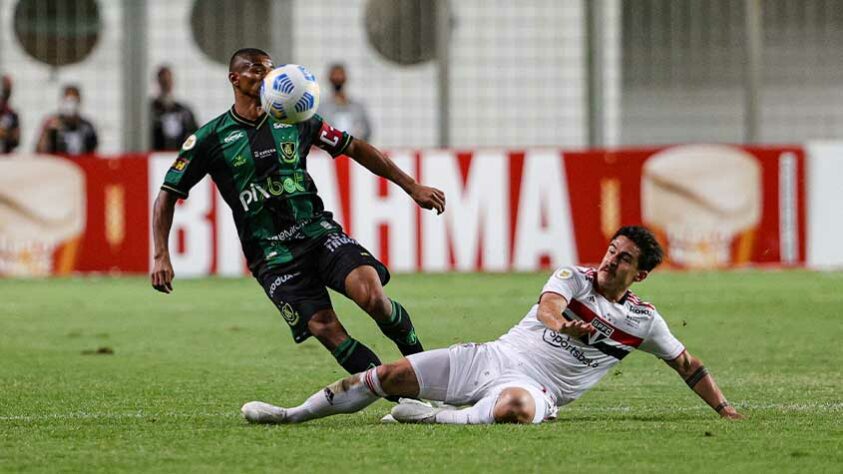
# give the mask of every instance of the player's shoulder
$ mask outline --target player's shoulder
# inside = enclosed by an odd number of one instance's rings
[[[236,133],[239,130],[244,138],[246,135],[240,124],[233,120],[229,111],[227,111],[212,119],[201,126],[192,134],[186,139],[181,148],[184,151],[188,151],[194,148],[198,145],[206,146],[224,139],[229,135]]]
[[[556,269],[553,274],[553,277],[562,280],[592,280],[596,274],[596,270],[590,267],[576,266],[561,266]]]
[[[204,139],[213,134],[218,134],[225,130],[231,129],[231,130],[243,128],[243,124],[239,123],[231,113],[230,111],[226,111],[201,126],[195,133],[200,138]]]
[[[643,300],[637,295],[630,291],[628,291],[625,298],[625,305],[627,308],[628,313],[649,319],[653,318],[660,317],[656,308],[653,304]]]

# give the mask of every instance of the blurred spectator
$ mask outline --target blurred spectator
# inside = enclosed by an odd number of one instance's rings
[[[18,146],[20,134],[19,121],[18,115],[11,107],[9,103],[12,92],[12,82],[11,77],[7,75],[3,75],[0,79],[0,154],[12,152]]]
[[[189,108],[174,100],[172,95],[173,85],[172,71],[166,66],[161,66],[158,71],[157,77],[160,93],[152,102],[151,116],[152,126],[152,149],[157,151],[172,150],[178,150],[187,138],[198,129],[193,113]]]
[[[57,153],[71,155],[77,155],[91,153],[95,151],[98,145],[97,134],[92,124],[79,114],[81,103],[81,94],[79,88],[74,85],[69,85],[64,88],[58,114],[47,118],[45,122],[36,148],[39,153]]]
[[[327,101],[323,101],[319,106],[318,113],[335,128],[346,131],[354,137],[369,141],[371,134],[371,129],[366,110],[363,104],[348,97],[344,88],[347,78],[344,64],[336,63],[329,68],[329,79],[334,93]]]

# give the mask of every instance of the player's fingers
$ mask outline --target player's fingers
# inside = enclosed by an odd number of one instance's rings
[[[437,212],[437,214],[442,214],[443,211],[444,213],[444,203],[437,201],[435,201],[433,205],[433,207]]]

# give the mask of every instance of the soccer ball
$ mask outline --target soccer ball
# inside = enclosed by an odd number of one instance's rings
[[[286,124],[294,124],[308,120],[314,115],[319,105],[320,91],[318,83],[314,75],[301,65],[287,64],[273,70],[266,75],[261,86],[260,95],[262,107],[269,114],[277,120]]]

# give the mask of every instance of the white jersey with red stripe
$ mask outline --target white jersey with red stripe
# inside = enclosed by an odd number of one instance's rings
[[[506,334],[493,343],[499,345],[509,353],[524,361],[520,365],[527,375],[539,382],[556,398],[557,405],[563,405],[576,399],[593,386],[615,365],[634,349],[640,349],[665,360],[676,359],[684,350],[684,346],[670,332],[665,322],[652,305],[641,300],[630,291],[618,302],[610,301],[597,292],[594,284],[597,274],[595,269],[582,267],[562,267],[553,274],[543,288],[542,294],[549,292],[561,295],[569,302],[563,316],[569,320],[582,320],[590,323],[596,329],[593,334],[577,338],[554,332],[537,319],[538,304],[534,305],[526,316]]]

